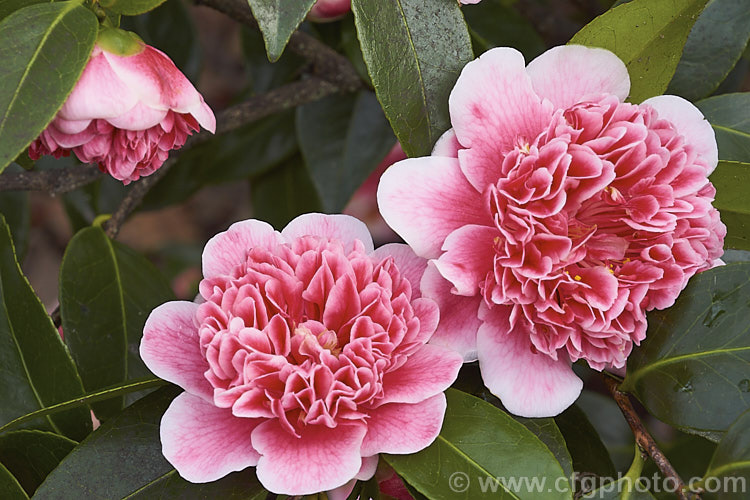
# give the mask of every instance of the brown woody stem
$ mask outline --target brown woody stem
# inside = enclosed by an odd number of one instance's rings
[[[676,495],[681,500],[691,500],[688,495],[687,488],[677,472],[664,454],[659,448],[656,442],[645,427],[633,406],[628,395],[620,391],[618,387],[618,381],[612,377],[605,374],[603,378],[613,398],[617,404],[625,418],[633,433],[637,444],[654,462],[664,476],[671,478],[676,483],[677,487]]]

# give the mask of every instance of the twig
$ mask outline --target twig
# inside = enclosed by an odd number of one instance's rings
[[[240,104],[223,111],[217,117],[217,134],[229,132],[237,128],[278,112],[295,107],[299,105],[317,100],[325,96],[338,92],[338,88],[326,81],[316,78],[310,78],[305,80],[294,82],[260,95],[255,96]],[[125,220],[140,203],[148,192],[166,173],[176,161],[180,152],[175,152],[155,173],[138,181],[127,194],[111,217],[102,225],[108,237],[115,238]],[[210,139],[211,135],[205,131],[191,137],[183,148],[184,150]]]
[[[58,194],[68,192],[93,182],[103,174],[95,165],[84,165],[70,168],[64,168],[40,171],[20,172],[7,172],[0,175],[0,191],[14,191],[18,190],[33,191],[44,191],[54,194]]]
[[[325,44],[303,32],[297,31],[291,35],[288,45],[288,49],[311,62],[315,75],[330,82],[343,90],[353,91],[363,87],[363,82],[350,62],[343,56]],[[195,0],[196,5],[203,5],[212,8],[225,14],[233,19],[257,30],[259,26],[253,16],[247,0]]]
[[[632,431],[639,447],[647,453],[665,477],[671,478],[676,482],[677,488],[676,494],[680,500],[689,500],[685,484],[667,458],[659,448],[653,438],[642,423],[633,406],[627,394],[618,390],[618,382],[610,376],[604,375],[603,378],[609,390],[624,416]]]

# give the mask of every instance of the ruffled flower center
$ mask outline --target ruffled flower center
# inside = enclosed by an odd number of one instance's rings
[[[214,402],[218,407],[231,408],[235,417],[276,418],[287,431],[296,436],[304,425],[324,425],[332,429],[342,422],[364,420],[365,410],[376,407],[383,396],[383,375],[405,364],[407,357],[423,343],[416,341],[421,325],[411,305],[412,292],[410,283],[403,277],[390,257],[379,261],[367,255],[360,241],[348,252],[340,242],[307,236],[271,249],[253,248],[247,254],[246,262],[238,266],[229,275],[203,280],[200,293],[207,300],[199,307],[198,316],[201,349],[210,367],[204,375],[214,388]]]
[[[659,118],[653,108],[620,102],[611,95],[558,111],[547,129],[531,141],[519,140],[518,146],[506,154],[499,168],[499,179],[484,192],[499,235],[494,240],[494,267],[480,287],[487,304],[513,305],[512,326],[531,332],[532,348],[557,359],[558,349],[565,348],[572,361],[584,357],[595,369],[608,365],[623,366],[633,344],[645,338],[645,310],[668,307],[692,275],[707,268],[721,255],[721,239],[709,235],[707,220],[718,220],[718,213],[709,206],[716,191],[707,179],[708,166],[668,121]]]

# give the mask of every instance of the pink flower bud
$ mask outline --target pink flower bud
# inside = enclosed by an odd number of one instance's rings
[[[336,20],[348,13],[351,7],[351,0],[318,0],[311,9],[308,15],[308,19],[315,22],[323,22]]]
[[[194,87],[165,54],[139,40],[135,35],[120,30],[108,29],[101,33],[78,83],[53,121],[30,146],[29,155],[34,160],[48,153],[58,158],[73,151],[80,160],[87,163],[97,163],[101,169],[126,184],[156,171],[167,158],[170,150],[182,147],[188,136],[201,127],[214,133],[216,124],[214,114]]]

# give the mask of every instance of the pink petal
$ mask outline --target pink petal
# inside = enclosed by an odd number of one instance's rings
[[[441,428],[446,408],[445,394],[441,393],[417,404],[395,403],[390,403],[369,411],[370,418],[367,425],[367,433],[362,444],[362,455],[374,455],[378,453],[405,454],[414,453],[423,449],[431,444],[436,438]]]
[[[461,144],[459,143],[454,130],[452,128],[443,133],[434,146],[431,155],[434,156],[442,156],[456,158],[458,157],[458,150],[462,148]]]
[[[196,105],[202,101],[202,97],[184,75],[174,64],[168,56],[156,48],[146,45],[140,53],[129,56],[120,56],[106,51],[102,52],[112,69],[123,83],[137,95],[139,101],[151,108],[164,109],[170,109],[179,113],[187,113],[194,109]]]
[[[317,425],[306,426],[302,431],[301,437],[296,437],[281,427],[277,420],[270,420],[257,427],[253,433],[252,442],[261,455],[256,470],[258,478],[265,488],[274,493],[290,495],[306,495],[337,488],[345,484],[357,475],[362,466],[361,444],[366,431],[366,425],[358,423],[346,425],[340,424],[333,428]]]
[[[365,253],[371,253],[374,247],[370,233],[365,224],[356,218],[346,215],[331,215],[316,213],[307,213],[299,216],[293,220],[280,232],[288,241],[304,236],[315,236],[337,240],[350,245],[344,247],[348,251],[353,248],[352,243],[356,240],[363,242]]]
[[[199,304],[185,301],[172,301],[161,305],[153,310],[146,321],[140,347],[140,358],[154,374],[163,379],[178,385],[190,393],[199,396],[208,402],[213,402],[213,388],[204,376],[208,364],[201,354],[198,329],[194,318]]]
[[[458,354],[445,348],[434,345],[424,345],[410,355],[405,364],[394,371],[386,373],[383,378],[384,396],[380,403],[418,403],[447,389],[455,380],[463,361],[462,357]]]
[[[495,306],[478,332],[477,339],[478,356],[483,380],[492,393],[499,397],[508,411],[514,414],[525,417],[548,417],[557,415],[570,406],[578,397],[582,389],[582,382],[574,373],[566,356],[560,355],[557,362],[545,354],[533,353],[528,331],[511,330],[509,319],[511,306]]]
[[[91,122],[91,119],[79,120],[67,120],[58,116],[57,116],[51,124],[58,130],[66,134],[77,134],[83,131],[88,127]]]
[[[426,298],[413,299],[412,304],[415,315],[420,319],[420,329],[418,337],[411,340],[415,342],[426,343],[431,337],[435,331],[439,323],[440,317],[440,312],[437,304],[433,299]]]
[[[227,231],[217,234],[208,241],[204,249],[202,257],[203,274],[206,279],[230,273],[233,268],[245,261],[248,251],[257,246],[268,248],[274,247],[282,242],[281,235],[272,228],[268,223],[251,219],[232,224]]]
[[[443,277],[431,263],[424,274],[421,284],[424,296],[433,300],[438,304],[441,316],[437,329],[429,341],[432,344],[445,347],[459,353],[463,358],[465,362],[475,361],[477,357],[476,335],[479,328],[482,323],[477,316],[482,297],[478,295],[473,297],[467,297],[451,294],[452,284]]]
[[[672,95],[662,95],[647,99],[641,104],[650,106],[656,110],[660,118],[669,121],[680,135],[684,136],[686,143],[693,146],[698,154],[708,165],[708,175],[714,170],[718,163],[718,149],[713,129],[708,121],[704,117],[700,110],[688,101],[681,97]]]
[[[381,246],[371,254],[377,260],[384,259],[388,257],[392,257],[402,276],[410,282],[412,287],[412,298],[419,298],[421,295],[419,285],[427,265],[427,260],[417,256],[414,252],[408,245],[396,243],[392,243]]]
[[[115,127],[126,130],[144,130],[152,127],[160,123],[166,116],[168,110],[162,109],[157,109],[151,108],[139,102],[136,106],[127,112],[116,117],[108,118],[107,121]]]
[[[362,465],[358,474],[353,479],[342,486],[326,492],[328,500],[346,500],[354,489],[358,480],[366,481],[373,477],[377,468],[379,457],[380,456],[362,457]]]
[[[456,230],[447,237],[442,248],[445,252],[435,262],[435,266],[445,278],[452,282],[455,287],[455,293],[459,295],[470,296],[476,295],[479,291],[479,285],[485,281],[487,274],[493,271],[495,252],[495,239],[499,237],[501,233],[495,227],[472,225],[468,225]]]
[[[182,393],[173,401],[161,420],[160,432],[163,454],[183,478],[193,483],[204,483],[219,479],[232,472],[242,470],[257,463],[259,456],[251,444],[251,432],[264,420],[239,418],[232,416],[231,410],[218,408],[189,393]]]
[[[215,134],[216,126],[216,119],[214,114],[210,107],[205,102],[201,96],[200,104],[196,106],[188,111],[197,121],[201,127]]]
[[[88,120],[96,118],[108,118],[122,115],[134,107],[138,102],[138,97],[131,88],[130,88],[119,79],[110,66],[101,49],[95,47],[81,77],[59,112],[59,116],[66,120]]]
[[[382,175],[378,190],[378,205],[384,219],[414,250],[416,254],[428,258],[433,258],[440,255],[443,242],[452,231],[467,224],[476,224],[491,223],[491,217],[485,204],[476,202],[480,194],[473,189],[461,172],[457,160],[451,158],[431,156],[404,160],[393,165]]]
[[[520,145],[533,141],[550,122],[552,110],[550,105],[543,105],[541,98],[534,91],[529,77],[526,72],[524,59],[521,53],[511,48],[502,47],[489,50],[464,67],[449,98],[450,116],[458,141],[467,151],[460,151],[461,167],[470,183],[481,192],[489,181],[497,181],[496,173],[505,153]]]
[[[597,97],[603,94],[611,94],[617,96],[620,101],[624,101],[629,94],[630,82],[626,66],[615,54],[605,49],[587,47],[580,45],[565,45],[555,47],[545,52],[529,63],[527,70],[536,94],[551,101],[557,109],[566,109],[582,101],[587,97]]]

